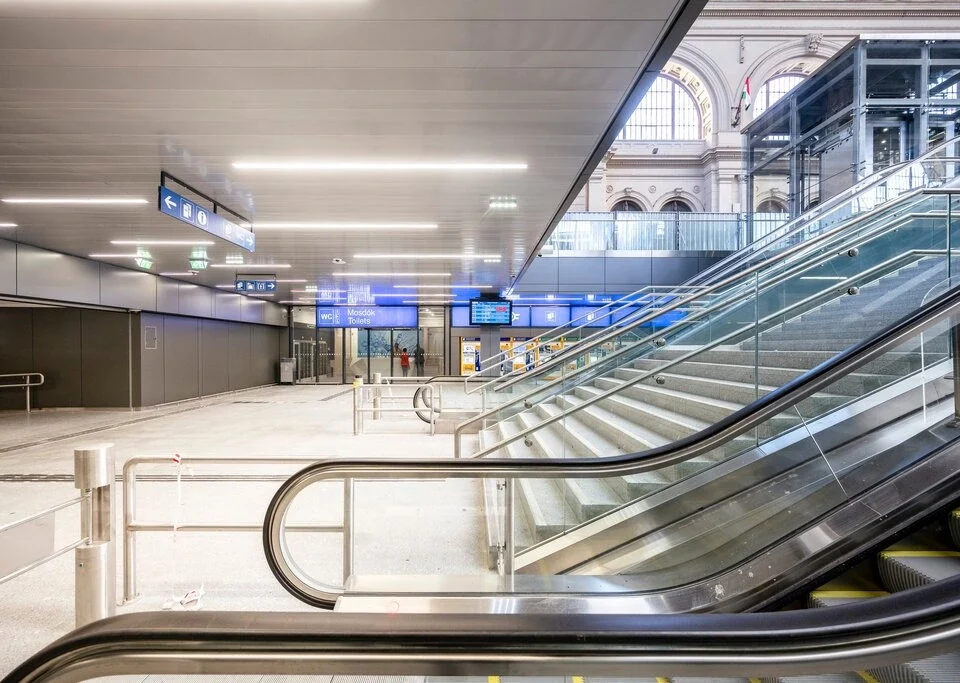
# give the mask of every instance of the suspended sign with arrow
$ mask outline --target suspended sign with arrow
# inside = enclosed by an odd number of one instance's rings
[[[227,220],[220,215],[194,202],[163,186],[159,186],[159,210],[165,214],[222,239],[251,252],[255,252],[255,237],[254,233]]]
[[[235,288],[238,293],[272,293],[277,291],[277,284],[276,280],[266,280],[260,279],[256,280],[236,279],[235,284]]]

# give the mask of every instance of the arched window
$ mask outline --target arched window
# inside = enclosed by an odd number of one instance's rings
[[[801,74],[787,73],[773,77],[763,84],[758,92],[752,108],[754,118],[758,117],[768,108],[774,104],[791,90],[806,80],[807,76]]]
[[[692,212],[692,207],[685,201],[678,199],[672,199],[667,202],[661,207],[660,212],[666,212],[683,213]]]
[[[702,140],[702,129],[700,113],[696,101],[684,85],[670,77],[660,75],[655,81],[617,138],[625,140],[659,141],[664,140]]]
[[[787,211],[786,206],[782,203],[776,200],[769,199],[762,202],[757,209],[757,213],[786,213]]]
[[[640,212],[644,209],[636,202],[629,199],[622,199],[615,204],[612,208],[612,212]]]

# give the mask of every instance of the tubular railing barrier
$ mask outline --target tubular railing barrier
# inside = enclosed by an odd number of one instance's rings
[[[262,533],[263,522],[209,523],[191,523],[181,524],[141,521],[137,519],[136,505],[137,497],[137,469],[147,465],[176,465],[170,457],[142,456],[129,459],[123,467],[123,605],[133,602],[140,598],[137,573],[137,534],[144,532],[257,532]],[[344,501],[343,520],[339,523],[287,524],[286,531],[297,532],[341,533],[343,537],[343,581],[351,575],[353,564],[352,518],[353,502],[353,481],[347,478],[344,483]],[[231,457],[182,457],[178,467],[212,465],[234,467],[256,465],[294,465],[303,466],[317,461],[317,456],[252,457],[235,456]],[[290,474],[269,474],[251,475],[213,474],[194,477],[188,474],[181,474],[177,481],[188,482],[195,480],[222,482],[261,482],[286,481]]]
[[[31,388],[42,386],[45,381],[45,377],[42,373],[36,372],[27,372],[23,373],[0,374],[0,389],[21,388],[25,389],[26,401],[26,412],[31,413]],[[20,383],[6,382],[5,380],[14,378],[23,378]]]
[[[74,484],[81,494],[77,497],[0,527],[0,583],[12,580],[73,550],[75,554],[75,624],[79,627],[116,614],[116,559],[114,539],[112,502],[115,477],[114,458],[110,445],[74,450]],[[60,548],[56,548],[55,529],[55,514],[70,507],[80,505],[80,523],[79,538]]]
[[[428,420],[431,436],[435,435],[437,419],[442,410],[442,385],[438,383],[430,383],[427,377],[382,377],[378,372],[374,377],[374,384],[366,385],[359,381],[354,383],[353,420],[353,435],[360,435],[364,433],[365,425],[364,415],[372,414],[372,420],[381,420],[384,413],[401,413],[412,414],[419,417],[422,409],[418,409],[415,399],[419,394],[430,407]],[[411,393],[394,393],[398,388],[413,388]],[[396,407],[384,407],[384,404],[396,404]]]

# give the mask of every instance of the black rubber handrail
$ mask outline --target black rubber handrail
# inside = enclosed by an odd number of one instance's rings
[[[111,618],[74,631],[29,658],[3,679],[3,683],[49,683],[123,674],[306,674],[475,676],[479,675],[684,676],[773,676],[826,674],[877,668],[960,650],[960,576],[888,597],[843,606],[788,612],[740,614],[621,615],[560,614],[528,615],[385,614],[237,612],[137,613]]]

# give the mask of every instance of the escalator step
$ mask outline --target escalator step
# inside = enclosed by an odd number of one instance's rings
[[[878,569],[884,585],[894,593],[919,587],[960,574],[960,552],[935,550],[890,550],[881,552],[878,561]]]
[[[887,591],[841,590],[821,589],[811,593],[808,597],[808,607],[815,608],[828,607],[859,602],[889,595]]]
[[[960,550],[960,507],[952,512],[949,516],[948,524],[951,537],[954,544]]]
[[[776,683],[865,683],[866,679],[862,676],[854,673],[848,674],[836,674],[788,677],[783,677],[776,679]]]
[[[870,671],[873,678],[879,683],[956,683],[960,678],[960,654],[953,653],[931,658]]]

